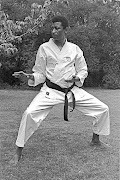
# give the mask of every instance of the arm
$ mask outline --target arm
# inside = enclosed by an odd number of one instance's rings
[[[71,83],[75,82],[77,86],[81,87],[83,85],[84,81],[84,80],[87,76],[88,74],[87,69],[87,65],[85,61],[85,58],[84,58],[82,50],[77,46],[76,49],[77,54],[76,56],[75,63],[76,75],[71,78],[73,79],[67,80],[66,81],[66,82],[70,82]]]
[[[41,45],[38,50],[36,57],[35,66],[34,64],[32,71],[33,69],[33,78],[31,75],[31,77],[28,81],[28,85],[31,86],[36,86],[41,83],[44,83],[46,78],[45,74],[46,66],[46,55],[42,46],[43,45]]]
[[[82,50],[77,46],[77,54],[75,62],[76,73],[76,77],[79,78],[79,81],[75,83],[79,86],[80,87],[83,85],[84,81],[88,74],[87,67],[87,65],[84,57],[83,54]]]

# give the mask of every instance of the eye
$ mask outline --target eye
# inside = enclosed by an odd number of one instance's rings
[[[55,27],[56,31],[57,30],[61,29],[59,27]]]

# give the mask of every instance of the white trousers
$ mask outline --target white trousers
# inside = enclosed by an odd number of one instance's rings
[[[61,104],[59,103],[64,103],[65,94],[62,92],[52,89],[49,88],[44,84],[40,91],[33,100],[29,106],[23,114],[20,126],[18,133],[18,136],[16,141],[16,145],[19,147],[24,147],[24,146],[26,142],[30,137],[38,128],[40,124],[46,117],[54,105]],[[93,131],[95,134],[102,135],[109,135],[110,133],[110,125],[109,110],[108,106],[99,100],[95,97],[88,93],[84,90],[75,86],[72,90],[75,96],[76,101],[76,105],[75,109],[89,116],[94,117],[93,120]],[[69,105],[71,104],[72,100],[71,91],[70,93],[69,91],[68,96]]]

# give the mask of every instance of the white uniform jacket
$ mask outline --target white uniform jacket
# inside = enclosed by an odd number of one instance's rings
[[[79,77],[80,81],[76,83],[80,88],[83,84],[84,80],[87,76],[88,75],[86,62],[85,61],[82,50],[76,45],[67,41],[67,39],[62,49],[61,51],[54,42],[52,38],[49,41],[41,45],[38,50],[34,67],[32,69],[34,73],[33,73],[35,81],[29,80],[28,82],[29,86],[35,86],[41,83],[44,83],[46,78],[46,77],[52,82],[64,88],[70,87],[72,83],[68,83],[64,81],[67,79],[71,79],[73,75],[75,75]]]

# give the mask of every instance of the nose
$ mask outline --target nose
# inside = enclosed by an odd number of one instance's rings
[[[52,30],[53,35],[55,32],[56,34],[56,29],[54,27]]]

